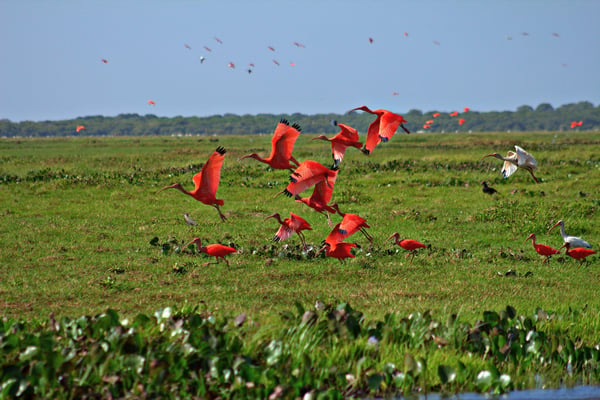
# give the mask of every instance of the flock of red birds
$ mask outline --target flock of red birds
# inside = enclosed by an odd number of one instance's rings
[[[335,258],[342,262],[347,258],[354,258],[351,249],[357,245],[343,240],[360,231],[371,244],[374,238],[366,231],[369,227],[365,219],[357,215],[341,211],[337,202],[329,205],[340,166],[347,148],[354,147],[369,155],[377,145],[390,140],[400,126],[408,135],[409,131],[403,124],[407,122],[402,116],[383,109],[372,110],[365,105],[348,111],[348,113],[359,110],[376,115],[375,120],[369,124],[365,145],[360,142],[357,130],[349,126],[336,123],[342,131],[330,138],[323,135],[312,138],[330,142],[333,161],[333,165],[329,168],[314,160],[297,161],[292,154],[295,143],[301,132],[300,126],[283,119],[277,124],[272,138],[270,156],[263,158],[255,152],[241,157],[238,162],[249,157],[268,165],[274,169],[290,170],[290,183],[279,193],[294,198],[296,202],[303,203],[314,210],[325,215],[331,227],[330,214],[337,214],[343,219],[334,226],[322,243],[322,247],[316,252],[315,257],[324,251],[327,256]],[[203,203],[214,207],[222,221],[227,220],[220,207],[224,205],[224,200],[216,198],[224,158],[226,151],[223,147],[218,147],[211,155],[200,172],[193,176],[194,190],[188,191],[178,182],[160,189],[157,193],[167,189],[176,189]],[[516,152],[509,151],[505,157],[495,152],[484,157],[494,157],[504,161],[502,173],[505,178],[511,175],[519,168],[526,169],[537,183],[538,181],[533,172],[538,166],[534,157],[519,146],[515,146]],[[282,220],[280,214],[274,213],[264,219],[274,218],[280,226],[274,237],[274,241],[284,241],[296,233],[306,250],[306,242],[302,231],[312,229],[310,224],[300,216],[290,212],[290,217]],[[561,220],[550,229],[560,225],[566,254],[575,259],[582,259],[594,253],[590,244],[580,238],[567,235],[564,229],[564,222]],[[202,246],[200,238],[195,238],[184,247],[196,243],[198,251],[216,257],[215,264],[222,260],[229,264],[225,256],[237,252],[235,248],[219,244],[213,244]],[[400,239],[399,233],[395,232],[387,240],[393,239],[395,244],[410,252],[406,255],[411,257],[411,263],[418,249],[428,247],[424,244],[413,239]],[[535,234],[532,233],[526,240],[532,239],[535,250],[545,257],[543,264],[559,250],[535,242]],[[312,195],[302,198],[299,194],[313,188]]]

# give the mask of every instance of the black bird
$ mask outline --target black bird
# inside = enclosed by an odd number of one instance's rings
[[[499,192],[493,188],[488,186],[487,182],[485,181],[483,181],[481,182],[482,186],[482,191],[487,194],[492,195]]]

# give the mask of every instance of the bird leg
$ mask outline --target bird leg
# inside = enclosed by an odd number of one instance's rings
[[[401,122],[400,127],[408,134],[410,134],[410,132]]]
[[[538,179],[534,176],[533,171],[529,170],[530,173],[532,177],[536,183],[539,183]]]
[[[219,214],[220,219],[221,217],[222,222],[225,222],[227,219],[223,213],[222,213],[218,204],[217,204],[212,205],[216,208]]]
[[[304,252],[305,251],[307,250],[307,246],[306,243],[305,238],[302,232],[296,232],[297,234],[300,238],[303,245]]]
[[[365,236],[370,243],[374,242],[373,241],[373,237],[364,229],[366,228],[361,227],[360,229],[361,233]]]

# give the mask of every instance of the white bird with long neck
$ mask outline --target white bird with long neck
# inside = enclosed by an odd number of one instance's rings
[[[508,178],[510,176],[519,168],[523,168],[529,172],[536,183],[540,183],[534,174],[533,171],[537,169],[537,162],[533,156],[519,146],[515,145],[516,152],[508,151],[506,156],[503,156],[497,153],[493,153],[482,157],[482,159],[486,157],[494,157],[504,161],[503,166],[501,171],[504,178]]]
[[[564,224],[564,220],[560,220],[547,231],[549,232],[557,226],[560,226],[560,230],[564,243],[572,248],[592,248],[591,244],[579,237],[567,235],[565,231]]]

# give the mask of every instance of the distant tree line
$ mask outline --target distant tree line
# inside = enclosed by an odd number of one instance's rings
[[[207,117],[159,117],[155,115],[121,114],[115,117],[93,116],[81,117],[69,120],[31,122],[33,121],[13,122],[6,119],[0,120],[0,136],[9,137],[96,136],[202,135],[259,134],[271,134],[277,122],[283,118],[300,125],[304,134],[336,133],[339,128],[335,127],[332,121],[337,121],[354,127],[361,133],[365,133],[374,116],[359,111],[348,115],[332,114],[307,115],[303,114],[216,115]],[[414,109],[407,112],[396,110],[389,110],[402,114],[407,121],[406,127],[413,132],[524,131],[562,131],[571,130],[572,121],[583,122],[574,129],[589,131],[600,130],[600,105],[595,107],[592,103],[584,101],[563,105],[555,109],[548,103],[539,104],[535,109],[525,105],[519,107],[516,111],[486,112],[469,111],[461,112],[456,116],[450,117],[451,112],[435,110],[424,112]],[[432,120],[431,128],[424,129],[423,125]],[[457,124],[460,118],[465,119],[462,125]],[[77,132],[78,125],[86,127]],[[440,112],[439,116],[434,118],[432,114]]]

